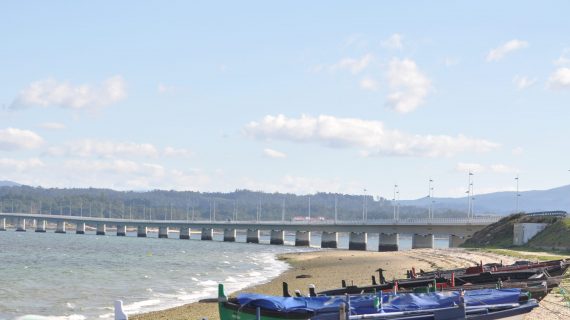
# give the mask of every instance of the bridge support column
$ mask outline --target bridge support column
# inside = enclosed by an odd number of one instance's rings
[[[338,236],[337,232],[330,232],[324,231],[322,232],[321,241],[321,248],[337,248],[338,244]]]
[[[184,239],[186,240],[190,239],[190,228],[188,227],[181,227],[180,230],[179,237],[180,239]]]
[[[365,232],[360,233],[354,232],[350,232],[349,239],[349,250],[362,250],[362,251],[366,250],[367,244],[367,233]]]
[[[249,229],[247,230],[246,243],[259,243],[259,237],[260,233],[259,230]]]
[[[454,235],[449,235],[449,248],[454,248],[458,247],[466,241],[466,239],[465,237],[461,237]]]
[[[119,236],[126,236],[126,225],[117,225],[116,228],[117,232],[116,230],[116,235]]]
[[[18,218],[16,222],[16,231],[19,232],[25,232],[26,230],[26,219],[24,218]]]
[[[55,233],[59,233],[64,234],[66,233],[66,225],[65,221],[58,221],[57,224],[56,228]]]
[[[434,235],[432,234],[422,235],[418,234],[414,234],[412,237],[412,249],[429,248],[433,248],[434,246]]]
[[[236,240],[236,230],[234,229],[225,229],[224,232],[224,236],[223,241],[226,242],[235,242]]]
[[[202,228],[201,239],[202,240],[213,240],[213,229],[211,228]]]
[[[295,244],[295,246],[310,246],[310,242],[311,232],[309,231],[296,231]]]
[[[147,227],[145,226],[137,226],[137,237],[147,237]]]
[[[96,235],[105,235],[106,233],[106,225],[102,223],[98,223],[100,224],[97,224]]]
[[[35,232],[45,233],[46,231],[46,221],[42,219],[37,221],[36,226]]]
[[[395,233],[391,234],[381,233],[379,235],[379,244],[378,251],[382,252],[391,251],[398,251],[399,249],[399,234]]]
[[[76,223],[76,234],[85,234],[85,223],[81,222],[77,222],[79,223]]]
[[[6,218],[0,218],[0,231],[6,231]]]
[[[270,239],[270,244],[275,245],[283,245],[284,243],[284,231],[282,230],[271,230]]]
[[[168,238],[168,227],[164,226],[160,226],[159,229],[158,239],[159,238]]]

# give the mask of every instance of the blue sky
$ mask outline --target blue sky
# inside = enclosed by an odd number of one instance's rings
[[[570,156],[568,138],[570,134],[570,25],[567,20],[570,4],[551,0],[539,6],[530,2],[465,2],[375,1],[352,3],[323,1],[243,2],[39,1],[0,4],[0,71],[0,173],[2,179],[49,187],[107,187],[122,190],[173,189],[177,190],[230,191],[240,188],[268,191],[307,193],[322,191],[373,194],[391,198],[394,184],[399,184],[402,199],[426,196],[430,177],[434,182],[435,196],[462,196],[467,188],[467,171],[473,170],[475,194],[515,188],[515,176],[519,174],[521,190],[543,189],[570,183]]]

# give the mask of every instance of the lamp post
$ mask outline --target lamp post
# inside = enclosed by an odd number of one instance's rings
[[[366,221],[366,214],[367,216],[366,207],[366,191],[367,191],[364,187],[363,192],[364,190],[363,199],[363,222]]]
[[[393,201],[393,210],[394,220],[398,219],[397,218],[396,214],[396,196],[398,185],[394,185]]]
[[[309,194],[308,199],[308,219],[310,223],[311,220],[311,197]]]
[[[428,185],[428,201],[430,202],[429,204],[428,215],[428,219],[431,219],[433,214],[432,213],[432,192],[433,190],[432,185],[433,181],[430,177]]]
[[[468,177],[468,189],[466,193],[467,193],[468,200],[468,204],[467,217],[468,219],[472,217],[473,212],[472,211],[473,208],[472,199],[473,186],[472,177],[474,174],[470,171],[469,170]]]
[[[337,213],[338,215],[337,209],[338,203],[337,199],[337,195],[335,193],[334,204],[334,221],[336,225],[337,221],[337,216],[338,218]]]
[[[282,222],[284,222],[285,218],[285,196],[282,201]]]
[[[520,197],[519,190],[519,178],[518,174],[515,178],[516,182],[516,187],[515,204],[515,213],[518,213],[519,211],[519,195]]]

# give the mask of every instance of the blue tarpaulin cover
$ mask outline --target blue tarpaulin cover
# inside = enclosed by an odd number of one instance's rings
[[[262,309],[283,312],[303,312],[310,311],[316,313],[338,312],[341,303],[346,303],[346,297],[342,296],[296,297],[281,297],[256,294],[239,294],[237,299],[241,306],[258,307]],[[460,303],[460,292],[456,291],[424,293],[417,294],[405,293],[395,295],[382,293],[382,311],[387,312],[421,310],[451,307]],[[467,306],[477,306],[484,305],[518,303],[521,289],[482,289],[465,291],[464,299]],[[350,296],[351,314],[365,314],[379,312],[374,306],[374,298],[381,293],[375,294]]]

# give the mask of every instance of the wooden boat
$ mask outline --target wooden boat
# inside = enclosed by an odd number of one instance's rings
[[[520,289],[487,289],[468,291],[452,291],[417,294],[413,293],[395,294],[380,293],[367,295],[352,295],[325,297],[279,297],[251,294],[242,294],[234,298],[228,298],[224,292],[224,287],[220,283],[218,293],[218,300],[220,320],[251,320],[306,319],[317,320],[340,319],[350,320],[363,319],[421,320],[458,319],[515,319],[520,318],[537,306],[536,300],[528,298],[528,294]]]
[[[468,275],[471,274],[476,274],[486,272],[497,272],[520,271],[526,270],[531,271],[542,271],[546,270],[550,274],[554,276],[561,275],[567,270],[570,265],[569,260],[553,260],[541,262],[533,262],[524,260],[526,261],[518,261],[511,265],[504,265],[502,263],[489,263],[484,265],[481,263],[475,266],[464,268],[459,268],[448,270],[440,270],[427,272],[420,269],[418,277],[440,276],[454,272],[457,276],[464,274]],[[414,268],[407,273],[413,278],[417,276]]]

